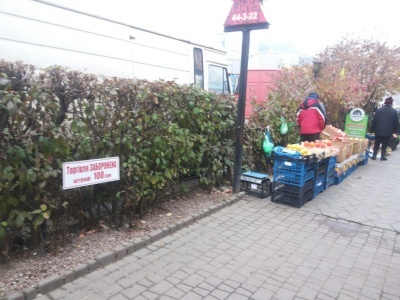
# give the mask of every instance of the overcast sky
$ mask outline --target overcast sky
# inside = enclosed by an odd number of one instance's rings
[[[270,23],[270,29],[253,31],[251,35],[252,42],[260,39],[267,43],[274,43],[281,42],[291,44],[298,53],[305,54],[312,56],[320,52],[327,46],[333,45],[347,35],[354,37],[374,38],[388,42],[390,46],[400,45],[400,0],[264,0],[263,9],[266,20]],[[137,26],[197,42],[213,45],[222,38],[223,25],[232,5],[232,0],[88,0],[47,0],[52,2],[131,24]],[[236,33],[227,33],[226,38],[241,42],[241,35]]]

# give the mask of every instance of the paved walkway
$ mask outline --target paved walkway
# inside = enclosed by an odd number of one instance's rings
[[[400,299],[400,151],[395,151],[386,162],[370,160],[367,165],[358,167],[350,176],[337,186],[332,186],[299,209],[272,203],[270,197],[263,199],[245,196],[239,201],[195,222],[171,235],[162,238],[125,257],[98,270],[85,275],[43,295],[38,295],[37,299],[138,299],[186,299],[190,300],[203,299],[274,299],[278,300],[299,299]]]
[[[400,234],[400,151],[398,150],[389,156],[387,161],[374,160],[369,160],[367,165],[360,166],[348,177],[343,182],[338,185],[334,185],[319,195],[312,201],[303,206],[302,210],[339,219],[346,220],[368,226],[397,231]]]

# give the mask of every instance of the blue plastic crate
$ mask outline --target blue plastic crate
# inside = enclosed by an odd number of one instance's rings
[[[310,179],[301,187],[288,184],[284,184],[279,182],[273,182],[272,194],[273,193],[282,193],[293,196],[297,196],[301,198],[303,197],[306,192],[310,190],[314,190],[314,179]]]
[[[315,178],[319,177],[321,175],[326,173],[328,162],[325,158],[317,162],[315,170]]]
[[[349,168],[348,169],[346,172],[346,176],[348,176],[352,173],[354,172],[354,171],[357,167],[357,165],[354,165]]]
[[[334,176],[334,183],[335,185],[339,185],[347,176],[344,174],[340,176]]]
[[[315,172],[315,178],[319,177],[321,175],[326,174],[326,164],[324,167],[316,169]]]
[[[292,193],[285,191],[280,188],[277,189],[272,191],[271,198],[271,202],[282,204],[294,207],[299,208],[308,201],[313,199],[314,195],[313,190],[311,184],[311,188],[307,190],[302,188],[298,191],[302,191],[297,193]]]
[[[304,175],[302,174],[294,173],[283,171],[275,171],[274,169],[274,176],[273,181],[297,186],[304,186],[306,182],[307,182],[311,179],[314,179],[315,175],[315,173],[314,169],[307,171]]]
[[[314,186],[314,197],[318,196],[317,195],[325,190],[325,179],[326,175],[324,174],[321,175],[315,179]]]
[[[369,154],[368,149],[365,154],[362,156],[364,156],[363,158],[359,163],[359,165],[364,165],[368,164],[369,156]]]
[[[314,169],[316,165],[314,162],[310,163],[301,162],[284,160],[275,160],[274,163],[274,174],[282,172],[289,173],[304,175],[309,171]]]
[[[335,168],[336,160],[336,156],[332,156],[327,158],[328,162],[327,171],[328,172],[334,169]]]
[[[327,158],[324,158],[317,162],[317,169],[327,168],[326,167],[328,162]]]
[[[326,189],[330,187],[330,186],[335,184],[335,177],[333,176],[327,180],[325,184],[326,188],[325,186]]]
[[[325,189],[326,189],[330,186],[334,184],[334,177],[336,176],[336,172],[335,169],[332,169],[326,173],[325,180]]]

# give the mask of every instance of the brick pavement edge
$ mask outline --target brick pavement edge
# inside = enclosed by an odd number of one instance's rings
[[[141,239],[136,239],[132,245],[116,248],[115,252],[106,252],[99,255],[92,260],[88,261],[87,264],[76,266],[73,270],[60,275],[55,275],[44,279],[38,282],[35,287],[30,287],[25,289],[21,292],[17,292],[5,297],[5,300],[33,300],[39,294],[47,293],[59,287],[64,284],[77,279],[100,268],[102,268],[121,259],[161,239],[165,236],[173,234],[181,229],[182,229],[191,225],[197,221],[217,212],[220,210],[237,202],[245,196],[245,192],[241,192],[231,196],[218,205],[216,205],[204,210],[200,213],[194,214],[175,224],[172,224],[162,229],[158,229]]]

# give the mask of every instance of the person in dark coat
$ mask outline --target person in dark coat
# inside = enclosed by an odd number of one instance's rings
[[[325,127],[326,123],[326,113],[324,105],[319,100],[318,93],[310,93],[308,97],[301,103],[297,113],[297,122],[300,128],[300,138],[302,142],[306,141],[313,142],[320,139],[320,134]]]
[[[376,160],[377,154],[381,145],[381,156],[380,160],[387,161],[386,154],[387,147],[392,136],[397,139],[397,134],[399,130],[399,119],[397,111],[392,107],[393,103],[392,97],[389,97],[384,100],[384,105],[378,109],[376,111],[373,117],[371,125],[371,130],[375,135],[375,140],[374,144],[372,160]]]

